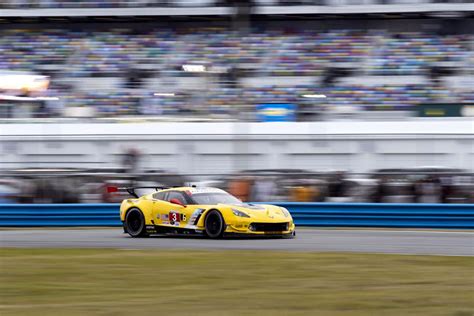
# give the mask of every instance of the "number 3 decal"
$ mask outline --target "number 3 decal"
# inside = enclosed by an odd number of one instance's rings
[[[169,220],[172,222],[178,222],[182,221],[185,222],[186,220],[186,214],[180,213],[173,211],[172,210],[169,214]]]
[[[177,222],[179,222],[179,214],[175,212],[170,212],[169,215],[170,221]]]

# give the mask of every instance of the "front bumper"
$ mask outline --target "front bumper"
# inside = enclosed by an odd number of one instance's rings
[[[225,232],[223,237],[226,238],[234,238],[255,239],[265,239],[282,238],[286,238],[290,239],[295,237],[295,231],[294,231],[290,233],[267,234],[243,233],[227,232]]]
[[[295,227],[294,223],[291,221],[287,222],[280,222],[276,223],[268,222],[245,222],[228,224],[225,231],[225,234],[239,234],[252,235],[279,236],[290,236],[294,235]]]

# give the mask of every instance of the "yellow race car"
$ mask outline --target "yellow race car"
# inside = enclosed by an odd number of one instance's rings
[[[139,197],[136,191],[138,187],[124,189],[135,197],[123,200],[120,207],[120,217],[123,224],[124,231],[133,237],[143,237],[153,234],[169,233],[174,234],[202,234],[211,238],[219,238],[225,235],[239,234],[252,235],[269,235],[291,237],[295,235],[295,226],[292,218],[287,209],[278,206],[257,204],[246,204],[223,190],[215,188],[182,187],[166,188],[155,188],[156,191]],[[111,192],[118,190],[113,188]]]

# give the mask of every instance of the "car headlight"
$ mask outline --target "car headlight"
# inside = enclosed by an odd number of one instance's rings
[[[234,209],[232,209],[232,211],[235,216],[242,217],[250,218],[251,217],[247,214],[241,211]]]
[[[283,207],[280,207],[280,208],[282,212],[285,217],[290,217],[291,215],[287,209]]]

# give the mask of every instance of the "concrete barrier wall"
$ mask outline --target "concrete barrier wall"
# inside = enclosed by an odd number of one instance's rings
[[[105,168],[122,166],[123,153],[132,148],[141,152],[138,169],[161,169],[187,174],[225,174],[247,169],[273,169],[298,168],[312,171],[325,170],[346,170],[356,172],[368,172],[374,169],[429,166],[441,166],[474,170],[474,137],[472,120],[423,120],[379,122],[353,121],[313,122],[231,123],[171,123],[109,124],[0,124],[0,168]]]
[[[351,204],[333,203],[298,203],[288,202],[277,204],[287,208],[291,213],[297,225],[302,226],[350,227],[394,227],[417,228],[451,228],[474,229],[474,204],[392,204],[360,203]]]
[[[275,204],[288,208],[298,226],[327,227],[393,227],[416,228],[445,228],[474,229],[474,204],[383,204],[361,203],[352,204],[332,203],[306,203],[284,202]],[[119,211],[119,204],[0,204],[0,227],[55,227],[108,226],[120,226]]]

